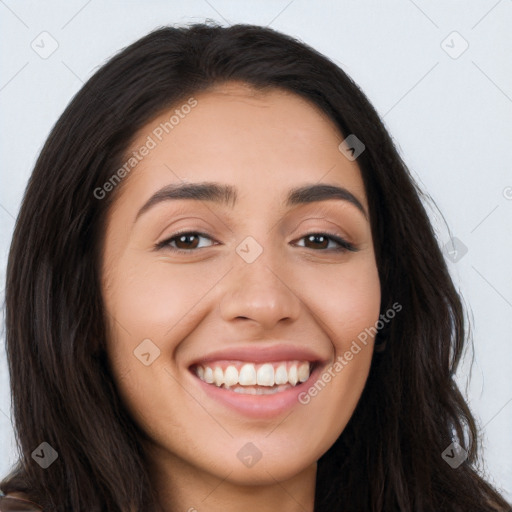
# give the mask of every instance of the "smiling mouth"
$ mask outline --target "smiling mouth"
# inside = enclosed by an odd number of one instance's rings
[[[236,393],[254,395],[264,395],[275,394],[292,388],[308,380],[316,365],[314,361],[289,361],[271,362],[258,364],[241,361],[221,361],[192,365],[191,372],[202,381],[215,387]]]

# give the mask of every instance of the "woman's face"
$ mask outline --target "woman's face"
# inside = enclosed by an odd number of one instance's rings
[[[379,318],[380,290],[364,187],[357,163],[346,158],[338,147],[343,138],[328,117],[299,96],[278,90],[259,94],[243,84],[231,83],[195,96],[189,109],[178,105],[142,128],[132,146],[138,157],[107,219],[102,272],[103,293],[109,320],[108,353],[117,387],[131,415],[150,440],[148,447],[158,462],[187,470],[189,474],[207,473],[239,483],[262,483],[289,478],[311,468],[336,440],[351,417],[367,379],[374,346],[371,336],[355,350],[353,341]],[[178,195],[181,187],[199,183],[217,187],[212,193]],[[337,239],[345,240],[355,251],[346,249]]]

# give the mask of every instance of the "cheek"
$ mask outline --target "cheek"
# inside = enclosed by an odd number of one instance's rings
[[[380,283],[377,269],[373,257],[355,260],[351,265],[333,267],[321,277],[322,286],[314,285],[320,280],[305,279],[302,285],[306,297],[305,301],[309,308],[318,315],[319,324],[325,331],[337,353],[342,353],[350,348],[351,342],[367,329],[374,326],[379,317],[381,297]],[[372,337],[368,336],[370,342]]]
[[[186,317],[213,286],[221,272],[194,272],[191,266],[171,265],[164,261],[156,261],[140,263],[133,257],[133,261],[121,262],[111,280],[113,284],[106,294],[106,307],[115,321],[114,329],[125,339],[130,338],[134,342],[147,338],[154,338],[157,343],[164,342],[166,334],[179,322],[186,322]]]
[[[107,348],[111,367],[120,392],[128,404],[132,402],[140,412],[146,408],[141,403],[141,396],[152,390],[143,388],[155,381],[157,373],[164,370],[160,367],[163,353],[174,350],[173,341],[181,327],[181,323],[197,300],[194,294],[200,293],[204,285],[194,286],[183,272],[166,270],[166,278],[162,272],[164,265],[140,263],[133,253],[129,257],[124,257],[119,260],[104,285],[104,298],[109,328]],[[145,353],[149,353],[150,366],[144,365]]]
[[[166,373],[174,364],[173,356],[182,341],[202,319],[202,312],[198,307],[226,271],[210,265],[202,271],[194,270],[194,265],[171,265],[165,260],[147,262],[133,250],[128,257],[120,258],[104,285],[104,297],[109,327],[107,348],[110,364],[121,395],[134,416],[139,418],[146,413],[150,415],[152,406],[147,403],[146,397],[155,395],[155,382],[164,382],[164,389],[172,389],[176,382]],[[151,363],[147,366],[137,358],[148,352]]]
[[[324,449],[342,432],[353,413],[365,385],[372,360],[375,325],[379,319],[380,307],[380,284],[377,269],[373,259],[359,261],[357,265],[344,267],[340,266],[337,273],[329,278],[322,287],[304,287],[312,311],[316,312],[317,322],[329,338],[332,346],[332,359],[316,380],[301,398],[301,402],[307,408],[322,416],[322,424],[328,425],[329,435],[322,439]]]

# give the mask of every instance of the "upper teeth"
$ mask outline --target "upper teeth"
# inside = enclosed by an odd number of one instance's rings
[[[214,384],[219,387],[223,384],[226,388],[238,384],[244,386],[260,385],[263,386],[271,386],[285,384],[295,385],[299,382],[304,382],[309,378],[310,372],[310,362],[302,362],[294,361],[292,362],[268,363],[260,364],[242,363],[229,364],[225,369],[219,364],[214,364],[210,365],[206,364],[196,366],[195,371],[198,377],[207,383]]]

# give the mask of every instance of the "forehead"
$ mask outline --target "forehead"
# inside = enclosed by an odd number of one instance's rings
[[[276,88],[259,91],[243,83],[231,82],[193,96],[194,102],[190,103],[187,98],[159,115],[138,132],[128,153],[136,151],[152,140],[151,149],[140,161],[123,186],[121,201],[127,201],[134,206],[159,188],[171,183],[212,181],[235,185],[239,191],[238,198],[250,201],[272,201],[278,196],[282,198],[287,190],[300,184],[323,183],[336,183],[349,189],[366,205],[365,192],[358,165],[344,157],[337,147],[344,137],[329,117],[316,106],[298,95]],[[184,108],[188,104],[194,104],[192,108]]]

